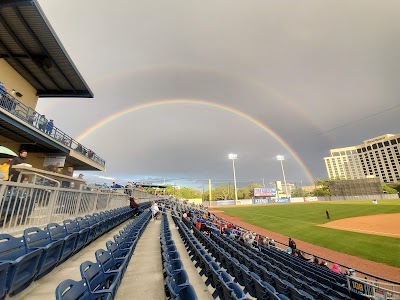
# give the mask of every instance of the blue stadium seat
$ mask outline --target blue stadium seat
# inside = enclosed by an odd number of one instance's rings
[[[9,295],[14,295],[26,288],[35,279],[38,269],[39,262],[43,252],[43,249],[30,250],[26,247],[24,237],[16,238],[8,234],[0,234],[0,263],[9,263],[10,265],[7,280],[7,287]]]
[[[237,284],[234,283],[230,285],[231,290],[232,288],[231,295],[231,299],[236,300],[244,300],[248,299],[245,295],[243,291]]]
[[[219,276],[222,271],[218,265],[215,261],[210,261],[212,262],[209,262],[211,276],[209,277],[211,280],[211,285],[216,289],[220,287],[220,280]]]
[[[84,279],[79,281],[75,281],[70,279],[67,279],[59,284],[56,289],[56,300],[110,300],[114,299],[112,293],[109,291],[100,291],[92,292]]]
[[[181,289],[179,293],[174,299],[177,300],[196,300],[198,299],[196,294],[192,286],[192,285],[188,284],[190,285],[185,286],[185,288]]]
[[[24,230],[24,239],[27,247],[30,251],[41,248],[43,251],[38,267],[38,271],[35,280],[39,279],[48,273],[55,268],[60,258],[64,243],[64,240],[52,241],[50,237],[50,233],[39,228],[35,227],[31,227]]]
[[[168,293],[171,298],[176,298],[182,289],[189,285],[190,285],[187,273],[183,270],[170,277],[168,276],[166,279],[166,285]]]
[[[169,262],[164,262],[164,269],[167,274],[167,276],[169,276],[171,277],[177,273],[183,270],[184,268],[182,263],[181,260],[175,260],[177,261]]]
[[[98,249],[95,253],[96,261],[100,264],[102,269],[104,273],[117,273],[121,272],[122,276],[125,271],[127,267],[127,260],[123,259],[114,259],[110,251],[101,249]]]
[[[0,299],[4,299],[7,293],[7,284],[8,274],[11,264],[12,263],[6,262],[1,262],[0,265]]]
[[[179,252],[172,252],[170,253],[166,252],[162,252],[162,261],[164,262],[166,261],[171,262],[175,260],[179,260],[180,258]]]
[[[90,230],[88,237],[88,239],[90,239],[92,241],[97,238],[100,234],[97,234],[98,223],[97,222],[95,217],[91,215],[86,215],[85,217],[87,220],[89,224]]]
[[[95,227],[92,229],[87,218],[79,217],[78,217],[75,219],[79,226],[79,229],[80,231],[87,228],[88,229],[88,233],[86,241],[85,246],[92,242],[94,240],[95,236]]]
[[[113,299],[114,297],[121,278],[121,273],[104,273],[101,267],[97,262],[95,263],[88,261],[84,261],[80,267],[80,271],[82,278],[86,280],[86,283],[89,287],[91,292],[96,292],[98,291],[111,293]]]
[[[75,233],[68,234],[64,226],[60,226],[59,224],[55,223],[51,223],[47,225],[47,229],[50,233],[51,240],[54,241],[62,240],[64,241],[63,248],[60,259],[58,263],[58,265],[59,265],[67,259],[74,253],[77,239],[79,234]]]
[[[106,244],[107,249],[109,250],[114,258],[115,259],[127,259],[128,264],[129,263],[132,253],[132,249],[121,249],[118,245],[117,243],[111,241],[107,241]]]
[[[86,244],[87,238],[90,230],[91,229],[87,228],[80,229],[78,222],[68,219],[67,219],[63,221],[63,223],[68,234],[78,233],[76,234],[78,234],[78,238],[77,238],[74,252],[77,252],[81,250]]]

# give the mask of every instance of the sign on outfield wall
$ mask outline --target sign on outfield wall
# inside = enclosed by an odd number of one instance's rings
[[[290,198],[276,198],[272,201],[275,203],[286,203],[290,202]]]
[[[306,202],[318,201],[318,198],[316,197],[305,197],[304,200]]]
[[[254,197],[269,197],[276,196],[276,189],[270,188],[254,188]]]
[[[248,205],[253,203],[251,199],[241,199],[243,200],[238,200],[237,203],[237,205]]]
[[[304,202],[304,198],[302,197],[292,197],[291,199],[290,197],[290,202],[294,202],[292,203],[297,202]]]
[[[217,206],[231,205],[235,205],[235,200],[218,200],[220,201],[216,201]]]
[[[270,203],[270,199],[271,200],[268,196],[267,198],[257,198],[253,199],[253,204],[266,204]]]

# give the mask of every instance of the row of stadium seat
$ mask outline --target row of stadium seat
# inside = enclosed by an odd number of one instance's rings
[[[233,248],[242,247],[245,253],[247,251],[252,251],[258,258],[262,258],[263,263],[267,265],[269,262],[269,267],[266,267],[269,271],[277,273],[281,270],[295,277],[304,279],[303,281],[309,282],[311,286],[319,285],[319,289],[327,289],[329,293],[334,295],[340,299],[352,298],[353,299],[366,299],[364,296],[351,292],[346,288],[346,279],[345,275],[335,273],[326,268],[319,265],[304,261],[298,257],[290,255],[273,247],[269,248],[264,246],[258,246],[259,249],[237,242],[236,239],[229,238],[222,234],[217,230],[210,230],[213,232],[213,236],[220,236],[230,243],[233,243]],[[180,206],[185,210],[189,209],[202,215],[204,215],[204,211],[200,211],[186,206]],[[190,228],[192,228],[194,224],[190,219],[184,219],[185,224]],[[241,252],[237,254],[240,259],[242,254]],[[213,221],[207,219],[207,223]],[[225,222],[221,218],[220,221]],[[261,249],[261,253],[257,251]],[[313,293],[315,296],[316,292]]]
[[[56,300],[103,300],[114,299],[115,295],[135,249],[138,241],[145,229],[151,217],[151,212],[147,210],[130,223],[122,230],[120,230],[119,235],[114,235],[114,242],[108,240],[106,243],[107,250],[99,249],[95,252],[96,262],[85,261],[80,266],[80,271],[82,279],[79,281],[68,279],[60,283],[56,289]]]
[[[243,300],[250,299],[245,294],[245,293],[239,285],[239,282],[234,282],[229,274],[220,268],[214,259],[202,246],[184,223],[175,215],[173,215],[173,219],[178,228],[180,235],[186,246],[189,254],[196,263],[201,269],[201,274],[204,274],[207,278],[206,284],[211,284],[216,293],[215,297],[219,297],[221,299],[238,299]],[[288,298],[280,298],[276,294],[277,299],[285,300]]]
[[[283,263],[278,261],[273,261],[266,255],[261,253],[254,248],[247,247],[231,239],[219,234],[212,233],[211,238],[194,228],[195,236],[199,238],[204,245],[211,251],[218,261],[229,269],[233,269],[234,274],[238,281],[243,283],[249,293],[253,296],[257,295],[259,297],[266,294],[272,288],[278,292],[292,299],[321,299],[325,300],[340,299],[365,299],[363,296],[351,293],[344,287],[338,284],[333,280],[330,286],[324,285],[313,279],[301,273],[295,271]]]
[[[98,237],[126,220],[132,216],[132,211],[129,206],[82,217],[79,217],[74,220],[65,220],[62,225],[54,223],[50,223],[43,229],[36,227],[26,228],[22,237],[15,237],[8,234],[0,234],[0,299],[4,299],[7,294],[14,295],[18,293],[30,285],[33,281],[41,278]]]
[[[172,238],[167,217],[164,213],[161,222],[160,237],[162,260],[165,272],[165,277],[166,287],[165,289],[167,297],[172,300],[197,300],[196,294],[192,286],[189,282],[188,276],[184,268],[178,251]]]

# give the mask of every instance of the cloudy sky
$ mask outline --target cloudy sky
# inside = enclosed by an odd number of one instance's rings
[[[238,182],[282,180],[282,171],[275,155],[285,155],[284,167],[288,182],[307,183],[313,178],[327,177],[322,158],[329,155],[329,149],[359,144],[364,140],[387,133],[399,133],[400,93],[400,22],[400,1],[331,1],[327,0],[291,1],[171,0],[167,1],[39,0],[40,5],[70,56],[94,93],[94,99],[41,99],[37,110],[55,119],[55,124],[106,159],[107,171],[102,173],[86,172],[86,177],[99,181],[105,180],[94,176],[106,176],[124,183],[128,180],[163,181],[179,184],[191,182],[201,186],[201,180],[211,178],[214,182],[232,180],[232,162],[228,160],[228,153],[239,155],[235,163]],[[120,113],[118,117],[92,131],[87,132],[108,117]]]

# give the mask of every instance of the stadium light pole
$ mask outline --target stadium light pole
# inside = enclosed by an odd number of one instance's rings
[[[236,158],[237,160],[237,154],[234,154],[232,153],[228,155],[228,158],[232,160],[233,166],[234,185],[235,193],[235,204],[236,206],[238,199],[237,192],[236,175],[235,170],[235,166],[234,162]]]
[[[285,187],[286,198],[287,196],[288,198],[287,186],[286,179],[284,171],[283,163],[284,159],[284,156],[280,155],[278,155],[277,158],[278,162],[279,160],[281,164],[282,171]]]

